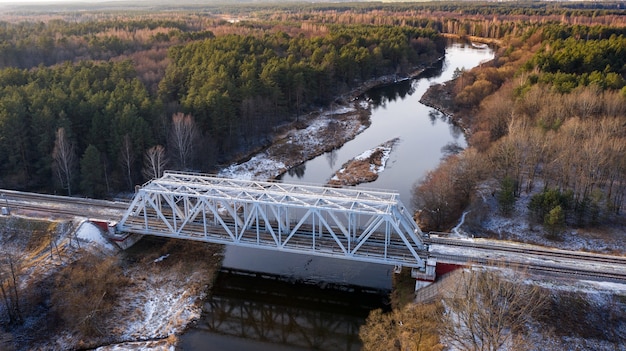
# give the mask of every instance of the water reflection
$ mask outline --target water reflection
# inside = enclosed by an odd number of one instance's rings
[[[442,158],[446,158],[450,156],[458,154],[464,149],[463,146],[462,146],[455,142],[451,142],[441,147]]]
[[[333,170],[337,161],[337,151],[338,150],[334,149],[329,152],[326,153],[325,156],[328,161],[329,167]]]
[[[304,176],[306,169],[306,165],[307,164],[303,163],[299,165],[291,168],[286,172],[290,175],[288,176],[294,177],[294,176],[300,179]]]
[[[406,96],[411,95],[415,92],[415,87],[412,80],[404,80],[393,84],[374,88],[367,91],[363,96],[375,107],[385,107],[389,103],[398,100],[403,100]]]
[[[437,121],[441,118],[442,120],[445,116],[445,115],[437,110],[433,109],[428,112],[429,121],[430,119],[431,125],[433,125],[434,126]]]
[[[347,285],[332,284],[298,280],[271,274],[237,270],[222,270],[218,276],[212,295],[205,303],[203,316],[192,332],[182,336],[181,349],[194,349],[201,344],[206,345],[216,345],[212,341],[217,335],[220,342],[230,345],[224,349],[232,350],[234,345],[239,345],[244,341],[246,349],[258,348],[250,346],[266,343],[288,350],[360,350],[362,346],[358,336],[359,327],[363,324],[370,310],[387,307],[383,304],[387,292]],[[225,341],[224,336],[235,338]]]
[[[493,56],[492,50],[477,50],[462,44],[451,44],[446,55],[446,59],[417,79],[373,90],[366,98],[370,98],[372,105],[371,126],[340,148],[309,161],[284,175],[283,182],[295,181],[320,185],[325,183],[341,164],[387,140],[398,137],[401,141],[391,154],[386,170],[380,174],[376,181],[362,186],[397,191],[404,205],[411,204],[412,190],[415,183],[441,162],[442,152],[453,152],[458,147],[449,143],[465,146],[465,140],[460,127],[449,124],[446,115],[418,102],[430,84],[443,82],[451,79],[456,67],[472,67]],[[311,350],[310,345],[318,345],[320,336],[329,334],[323,330],[318,334],[302,334],[299,330],[307,328],[286,324],[273,330],[279,321],[299,320],[297,316],[308,316],[304,319],[310,326],[327,326],[321,329],[335,328],[347,331],[348,336],[331,344],[321,344],[323,348],[356,350],[357,330],[348,328],[349,320],[342,319],[352,314],[339,312],[335,315],[325,315],[329,309],[319,300],[311,300],[300,306],[293,306],[294,299],[306,293],[310,288],[294,288],[281,295],[282,288],[278,287],[270,294],[258,294],[254,288],[260,283],[254,280],[247,280],[242,287],[244,294],[235,297],[232,292],[213,297],[233,298],[227,302],[220,301],[207,305],[209,312],[205,314],[197,327],[186,332],[180,339],[184,350],[205,350],[209,344],[212,351],[233,350],[265,350],[280,351]],[[224,266],[247,270],[276,273],[292,277],[302,277],[329,282],[343,282],[391,289],[392,267],[316,257],[231,246],[226,249]],[[247,339],[232,333],[226,334],[215,328],[209,332],[208,325],[232,325],[238,331],[254,337]],[[299,333],[295,339],[314,340],[306,344],[293,342],[288,345],[281,341],[293,338],[287,332]],[[316,320],[315,313],[331,320],[337,319],[343,322],[334,325],[329,321]],[[276,302],[260,301],[256,297],[276,295]],[[254,320],[252,324],[222,318],[234,318],[237,314],[247,320]],[[318,290],[317,298],[329,300],[326,292]],[[272,335],[282,340],[276,343],[268,341]],[[267,315],[267,325],[259,322],[262,315]],[[223,310],[232,312],[230,316],[222,314]],[[347,301],[359,300],[350,295]]]

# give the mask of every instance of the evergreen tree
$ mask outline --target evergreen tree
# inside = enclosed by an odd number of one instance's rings
[[[104,171],[103,164],[101,159],[100,152],[94,145],[90,144],[85,151],[80,161],[81,173],[81,178],[80,187],[83,194],[88,197],[102,197],[105,193],[106,185],[105,187]]]
[[[515,183],[511,177],[506,177],[501,180],[500,185],[500,189],[497,194],[497,197],[500,210],[504,216],[510,216],[513,210],[516,201],[515,194],[515,190],[516,188]]]

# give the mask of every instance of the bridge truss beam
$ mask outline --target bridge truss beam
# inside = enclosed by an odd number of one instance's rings
[[[355,260],[424,269],[428,250],[422,239],[423,235],[409,212],[400,201],[397,193],[361,190],[354,188],[340,188],[220,178],[206,175],[166,171],[162,177],[148,182],[138,190],[129,208],[117,226],[120,231],[251,247]]]

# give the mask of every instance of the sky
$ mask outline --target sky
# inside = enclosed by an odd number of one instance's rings
[[[108,1],[125,1],[123,0],[0,0],[0,3],[7,4],[13,4],[36,3],[49,4],[56,3],[92,3],[98,3]]]
[[[13,4],[36,3],[49,4],[58,3],[92,3],[113,2],[126,1],[130,2],[130,0],[0,0],[0,3],[9,4]],[[139,1],[144,1],[140,0]]]

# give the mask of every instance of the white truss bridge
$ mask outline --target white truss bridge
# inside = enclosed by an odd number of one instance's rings
[[[118,225],[118,230],[124,232],[193,240],[274,250],[278,251],[322,256],[409,267],[424,271],[428,250],[423,241],[424,235],[417,226],[410,213],[399,200],[398,193],[362,190],[355,188],[340,188],[258,181],[227,179],[208,175],[166,171],[162,177],[148,182],[138,189],[131,204]]]

